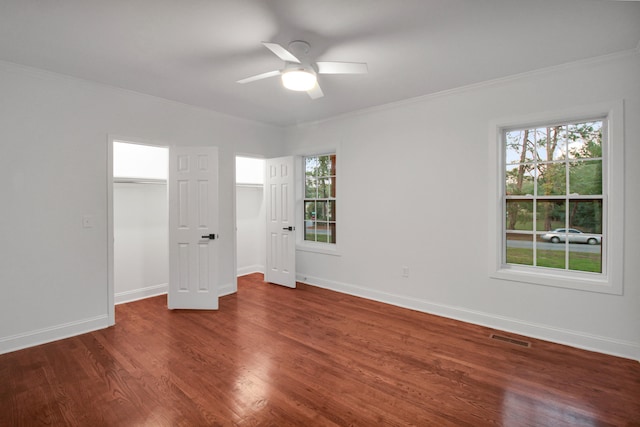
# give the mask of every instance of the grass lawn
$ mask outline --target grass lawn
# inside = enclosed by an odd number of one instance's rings
[[[596,253],[582,253],[570,252],[569,257],[569,270],[601,273],[601,255]],[[554,250],[537,250],[537,266],[552,268],[565,269],[565,252]],[[521,248],[507,248],[507,263],[512,264],[533,265],[533,249]]]
[[[328,237],[330,237],[326,234],[318,234],[317,236],[312,233],[306,233],[306,235],[305,240],[310,241],[314,241],[314,237],[315,237],[315,241],[320,242],[324,242],[324,243],[328,242]],[[332,241],[328,243],[335,243],[335,241]]]

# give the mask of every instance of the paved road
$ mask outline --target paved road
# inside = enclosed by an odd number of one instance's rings
[[[571,252],[598,253],[602,252],[600,245],[577,244],[569,244]],[[562,243],[556,243],[558,244],[543,242],[537,242],[537,248],[541,249],[552,250],[564,251],[566,246]],[[507,240],[507,247],[520,248],[525,248],[532,249],[532,242],[519,240]]]

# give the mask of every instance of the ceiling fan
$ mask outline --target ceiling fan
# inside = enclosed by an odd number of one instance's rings
[[[317,74],[367,74],[368,70],[366,63],[344,62],[311,62],[308,57],[310,46],[306,41],[295,40],[289,43],[287,50],[278,43],[262,42],[264,46],[285,62],[283,69],[266,72],[236,81],[242,84],[280,75],[284,87],[296,91],[306,91],[312,99],[320,98],[324,95],[317,81]]]

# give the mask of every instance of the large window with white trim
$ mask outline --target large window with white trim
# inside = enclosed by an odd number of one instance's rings
[[[606,271],[606,258],[603,254],[603,246],[607,238],[606,227],[607,201],[603,170],[604,165],[603,148],[605,141],[607,121],[603,116],[589,119],[531,127],[520,127],[503,129],[503,226],[504,264],[535,267],[559,271],[601,274]]]
[[[490,149],[489,164],[494,173],[490,180],[490,206],[488,256],[490,277],[518,283],[526,283],[621,295],[623,288],[624,240],[624,106],[621,100],[495,120],[490,125]]]
[[[337,208],[336,191],[337,179],[336,154],[327,154],[325,155],[307,156],[303,158],[304,172],[304,186],[305,190],[303,207],[304,229],[304,241],[317,242],[331,244],[337,244],[336,210]]]

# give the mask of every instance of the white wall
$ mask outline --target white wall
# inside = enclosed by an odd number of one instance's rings
[[[640,359],[640,266],[637,255],[640,251],[640,193],[637,187],[640,180],[640,59],[637,52],[567,66],[467,88],[329,120],[287,129],[289,154],[300,154],[333,144],[340,144],[339,198],[339,244],[341,256],[297,251],[298,278],[313,284],[417,309],[585,348]],[[489,180],[494,171],[488,169],[489,147],[489,122],[503,118],[556,110],[621,99],[625,102],[625,224],[624,295],[610,295],[490,279],[488,273]],[[401,266],[409,266],[410,278],[401,278]]]
[[[255,185],[251,186],[239,185],[236,188],[237,230],[237,272],[238,276],[256,272],[264,273],[266,256],[265,252],[266,216],[264,204],[264,191],[263,186]]]
[[[220,263],[219,280],[224,292],[235,290],[234,246],[235,220],[233,208],[235,152],[240,151],[270,157],[281,155],[283,130],[152,97],[7,63],[0,63],[0,180],[2,184],[0,196],[0,237],[2,241],[0,261],[0,353],[86,331],[107,326],[108,302],[107,281],[107,135],[155,142],[159,145],[206,145],[219,147],[220,175]],[[95,225],[91,228],[82,228],[83,215],[91,215]]]
[[[169,237],[168,232],[167,185],[163,183],[114,183],[113,192],[114,246],[114,291],[117,304],[168,292],[169,275],[168,266],[169,259],[168,248]]]
[[[314,124],[283,130],[151,97],[0,62],[0,183],[0,239],[0,353],[107,325],[107,139],[109,134],[165,144],[220,146],[220,282],[226,290],[234,290],[234,159],[237,152],[273,157],[340,143],[340,257],[298,251],[297,261],[299,277],[322,286],[542,338],[640,359],[640,220],[639,163],[640,157],[640,60],[637,53],[557,69],[416,100]],[[626,153],[624,295],[608,295],[490,279],[487,272],[488,214],[488,123],[501,118],[619,99],[625,100]],[[92,215],[94,227],[82,228],[82,216]],[[371,185],[371,167],[379,171],[377,185]],[[400,266],[410,267],[410,278],[401,278]]]

